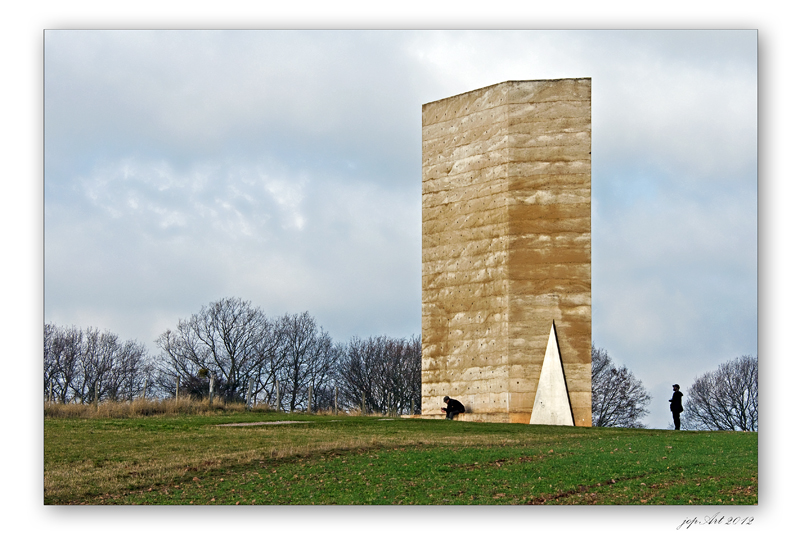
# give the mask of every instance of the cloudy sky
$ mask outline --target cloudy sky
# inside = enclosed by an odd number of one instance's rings
[[[154,338],[211,301],[231,295],[249,300],[271,316],[308,310],[336,340],[373,335],[407,336],[421,333],[421,106],[425,103],[507,80],[591,77],[593,116],[593,339],[619,364],[627,365],[653,395],[649,426],[665,428],[671,420],[667,403],[674,381],[687,388],[696,377],[741,354],[757,354],[757,110],[758,32],[754,31],[90,31],[56,30],[44,33],[44,317],[47,322],[112,330],[124,339],[139,339],[155,352]]]

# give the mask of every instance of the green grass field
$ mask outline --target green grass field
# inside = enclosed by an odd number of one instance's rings
[[[632,504],[643,505],[708,504],[757,504],[758,489],[757,433],[704,432],[533,426],[518,424],[489,424],[412,419],[242,412],[196,415],[162,415],[119,419],[85,418],[70,419],[44,418],[44,504],[277,504],[390,504],[439,505],[482,504]],[[308,423],[235,427],[219,424],[298,420]]]

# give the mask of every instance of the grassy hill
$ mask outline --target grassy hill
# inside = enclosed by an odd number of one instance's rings
[[[757,504],[758,491],[757,433],[707,432],[561,427],[455,422],[435,420],[247,412],[223,412],[191,415],[172,414],[126,418],[44,418],[44,504],[408,504],[629,504],[652,505],[697,504]],[[289,421],[294,423],[231,426],[226,424]]]

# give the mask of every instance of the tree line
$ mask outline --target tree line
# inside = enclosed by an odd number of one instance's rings
[[[113,333],[100,331],[91,327],[86,330],[74,327],[61,327],[51,324],[44,324],[44,383],[46,396],[52,401],[89,403],[98,398],[117,400],[131,400],[144,394],[152,385],[152,379],[148,382],[154,368],[144,345],[135,341],[122,341]]]
[[[160,352],[151,358],[144,345],[135,341],[122,341],[112,332],[44,324],[44,385],[46,397],[52,401],[87,403],[97,400],[125,401],[144,396],[168,397],[176,393],[200,399],[208,396],[213,383],[213,394],[229,402],[243,402],[249,398],[283,411],[342,409],[388,414],[418,413],[421,405],[421,337],[395,338],[383,336],[355,337],[346,343],[336,343],[308,312],[269,317],[259,308],[239,298],[225,298],[208,304],[155,339]],[[686,428],[758,431],[758,369],[756,356],[742,356],[697,379],[687,390],[685,406]],[[592,345],[592,422],[593,426],[642,428],[651,397],[642,384],[626,366],[617,367],[605,349]]]
[[[213,382],[213,395],[229,402],[243,402],[249,397],[280,410],[364,409],[368,412],[393,413],[397,414],[418,412],[421,405],[421,344],[419,336],[403,339],[378,336],[362,339],[356,336],[346,343],[336,343],[308,312],[269,317],[259,308],[239,298],[226,298],[210,303],[159,336],[155,341],[160,351],[152,358],[143,345],[132,341],[121,343],[113,333],[45,324],[44,347],[45,395],[53,401],[86,403],[96,400],[130,400],[144,395],[171,396],[176,393],[197,398],[208,397]]]

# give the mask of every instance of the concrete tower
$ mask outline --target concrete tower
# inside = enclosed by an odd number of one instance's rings
[[[506,82],[423,105],[422,112],[423,143],[422,182],[422,416],[439,416],[445,394],[458,399],[468,408],[464,420],[530,423],[534,405],[559,405],[559,400],[545,398],[552,387],[543,387],[538,399],[536,393],[552,330],[557,333],[557,350],[575,426],[591,426],[591,79],[573,79]],[[552,363],[548,362],[546,375],[557,375]]]

